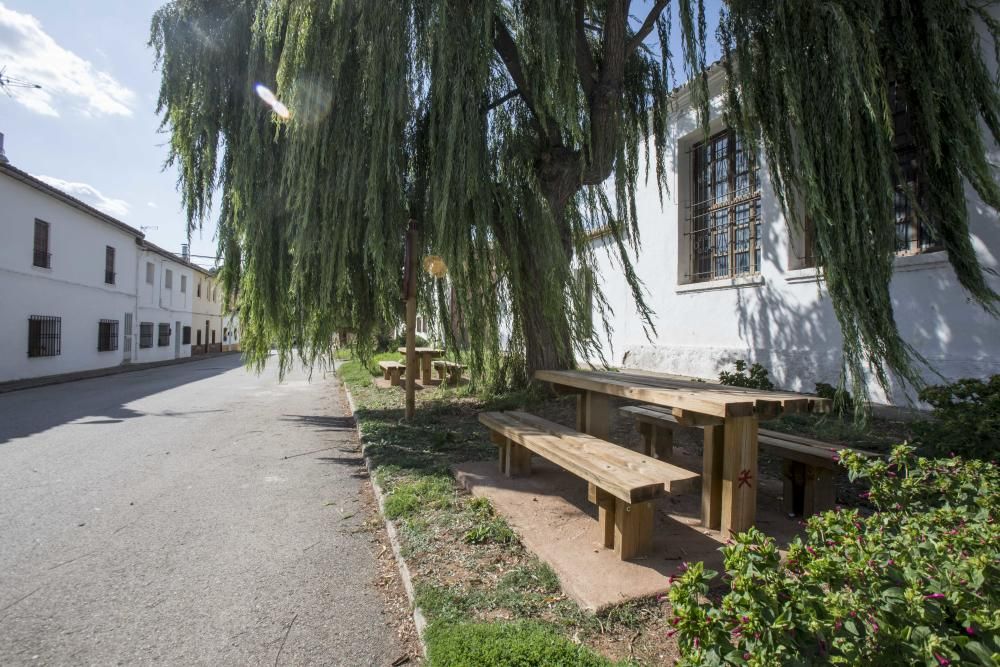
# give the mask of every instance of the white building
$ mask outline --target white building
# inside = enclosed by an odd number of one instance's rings
[[[0,133],[0,230],[4,234],[0,249],[0,382],[106,368],[126,364],[172,360],[198,353],[223,351],[223,339],[228,341],[227,349],[238,349],[238,334],[235,322],[223,328],[223,297],[214,274],[145,240],[141,232],[22,171],[5,161]]]
[[[0,257],[0,381],[102,368],[127,363],[131,358],[125,335],[127,320],[135,311],[137,243],[142,233],[8,164],[0,162],[0,228],[3,234]]]
[[[717,65],[709,75],[713,95],[710,139],[706,140],[686,89],[679,92],[668,130],[670,190],[661,207],[655,185],[641,186],[637,198],[642,249],[632,260],[648,292],[647,304],[654,310],[655,338],[648,340],[633,307],[630,291],[606,237],[595,236],[600,286],[615,310],[611,320],[613,335],[601,345],[609,363],[616,366],[708,378],[712,378],[738,358],[760,362],[769,369],[776,384],[786,389],[812,391],[817,381],[836,383],[841,367],[841,332],[829,298],[808,259],[802,235],[790,232],[770,185],[766,165],[755,168],[721,118],[723,69]],[[1000,373],[1000,323],[968,300],[943,252],[928,244],[905,206],[900,210],[897,231],[900,249],[891,288],[896,321],[903,337],[948,379]],[[971,231],[980,262],[987,271],[1000,269],[1000,228],[995,214],[968,188]],[[890,400],[872,384],[872,398],[883,403]],[[906,404],[905,397],[895,390],[891,402]],[[990,276],[993,289],[1000,291],[1000,278]],[[1000,159],[996,145],[990,147],[996,164]]]
[[[194,276],[199,270],[181,258],[144,240],[138,255],[137,310],[134,333],[137,341],[134,360],[139,362],[160,361],[191,356],[191,338]]]

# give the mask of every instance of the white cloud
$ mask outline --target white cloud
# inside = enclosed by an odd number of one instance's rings
[[[155,202],[151,201],[150,201],[146,203],[148,207],[154,209],[158,208],[158,206]]]
[[[36,178],[70,195],[79,199],[116,218],[123,218],[129,213],[130,205],[124,200],[107,197],[94,187],[86,183],[68,181],[54,177],[37,174]]]
[[[86,115],[112,115],[131,116],[135,93],[120,83],[109,73],[99,70],[90,62],[60,46],[43,29],[39,20],[32,15],[11,10],[0,1],[0,64],[5,67],[5,75],[41,85],[42,89],[18,89],[14,91],[14,99],[27,108],[44,115],[59,116],[59,110],[74,109]]]

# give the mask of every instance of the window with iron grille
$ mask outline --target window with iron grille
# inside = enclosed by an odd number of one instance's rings
[[[693,194],[689,212],[688,234],[690,238],[691,258],[689,279],[694,282],[736,277],[759,273],[761,260],[760,231],[761,193],[757,159],[748,146],[739,136],[727,129],[693,146],[692,174]]]
[[[184,326],[182,329],[182,345],[189,345],[191,342],[191,326]]]
[[[42,357],[57,356],[61,354],[61,318],[57,317],[33,315],[29,317],[28,325],[28,357]]]
[[[115,248],[110,246],[106,246],[105,265],[105,283],[115,285]]]
[[[100,320],[98,330],[98,351],[116,351],[118,348],[118,328],[119,322],[115,320]]]
[[[200,279],[197,284],[196,291],[196,296],[201,299],[202,293],[202,285]]]
[[[165,289],[172,289],[172,271],[169,269],[165,269],[165,276],[164,285]]]
[[[942,250],[940,242],[934,237],[929,227],[920,220],[917,209],[922,209],[926,215],[928,206],[927,199],[928,188],[927,179],[921,167],[920,148],[912,132],[912,122],[907,105],[895,80],[889,83],[889,104],[893,114],[894,134],[894,148],[899,167],[899,177],[893,197],[894,222],[896,242],[895,249],[897,255],[911,255]],[[808,217],[805,222],[803,267],[815,267],[813,248],[815,240],[815,225]]]
[[[160,323],[158,326],[158,346],[161,347],[169,346],[170,342],[170,323]]]
[[[49,251],[49,223],[36,219],[34,223],[33,265],[37,267],[46,268],[51,268],[51,255]]]
[[[151,285],[154,284],[154,274],[155,270],[153,262],[146,262],[146,283]]]
[[[153,323],[149,322],[140,322],[140,335],[139,348],[149,348],[153,347]]]

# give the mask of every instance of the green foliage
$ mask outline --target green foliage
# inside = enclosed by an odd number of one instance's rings
[[[899,445],[887,461],[866,459],[844,450],[844,462],[852,478],[870,483],[870,502],[879,510],[868,518],[853,510],[830,512],[810,518],[805,537],[793,541],[783,562],[775,542],[754,528],[737,536],[723,549],[727,589],[720,601],[708,596],[716,574],[699,562],[688,567],[670,589],[683,665],[900,665],[995,664],[1000,657],[1000,532],[996,521],[1000,505],[1000,468],[980,461],[915,459],[912,448]]]
[[[393,485],[386,496],[384,504],[384,513],[387,518],[394,519],[409,516],[423,509],[438,509],[452,506],[455,494],[454,482],[450,477],[438,476],[425,476],[416,480]]]
[[[972,457],[995,461],[1000,451],[1000,375],[995,375],[986,381],[975,379],[962,379],[952,384],[926,387],[919,393],[919,399],[933,406],[933,419],[915,423],[914,428],[918,443],[929,452],[939,455],[955,454],[966,457]]]
[[[735,360],[735,372],[724,371],[720,372],[719,377],[721,384],[725,385],[766,390],[772,390],[774,386],[770,379],[768,370],[758,363],[754,363],[748,368],[745,360]]]
[[[896,248],[894,199],[902,195],[944,249],[960,281],[974,300],[995,316],[999,298],[985,278],[969,235],[966,184],[993,210],[1000,209],[1000,186],[987,149],[987,140],[1000,141],[1000,85],[988,65],[1000,48],[1000,23],[993,16],[997,2],[888,0],[878,1],[731,0],[720,29],[729,77],[727,117],[744,135],[764,149],[775,190],[791,223],[801,228],[808,217],[817,231],[813,251],[842,331],[845,369],[860,410],[867,404],[869,374],[887,391],[890,371],[919,388],[923,384],[916,366],[924,360],[898,335],[889,289]],[[917,174],[904,178],[895,146],[911,144]],[[895,113],[903,107],[909,117],[905,127],[894,128]]]
[[[434,623],[429,626],[425,636],[428,648],[428,664],[433,667],[462,667],[474,665],[488,665],[500,667],[604,667],[613,664],[605,659],[559,635],[547,626],[539,623],[522,621],[511,623],[460,623],[456,624]]]
[[[839,415],[850,413],[855,411],[855,407],[853,398],[848,390],[843,387],[839,388],[827,383],[819,382],[815,384],[815,392],[818,397],[833,400],[834,412]]]
[[[466,543],[473,544],[494,543],[501,544],[514,544],[518,542],[518,537],[503,518],[497,515],[488,499],[480,497],[469,501],[468,508],[474,516],[475,525],[463,534],[463,539]]]

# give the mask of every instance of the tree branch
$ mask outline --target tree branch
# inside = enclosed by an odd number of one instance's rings
[[[537,109],[526,80],[517,47],[511,34],[499,15],[494,15],[494,48],[507,70],[516,87],[516,89],[524,100],[531,114],[533,124],[541,139],[547,141],[548,136]]]
[[[594,70],[595,66],[586,32],[586,24],[584,20],[584,0],[576,0],[575,35],[575,56],[576,66],[583,90],[588,100],[592,94],[596,80]]]
[[[521,95],[521,91],[517,88],[512,89],[512,90],[491,102],[485,106],[484,111],[488,112],[501,105],[513,98]]]
[[[669,0],[658,0],[651,9],[641,27],[628,43],[626,50],[627,55],[635,51],[652,30],[659,16],[668,4]]]

